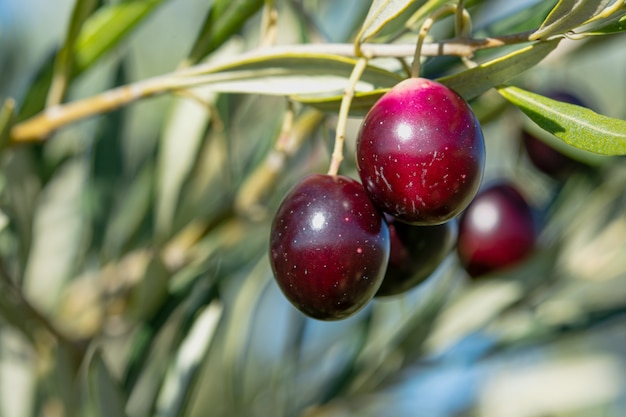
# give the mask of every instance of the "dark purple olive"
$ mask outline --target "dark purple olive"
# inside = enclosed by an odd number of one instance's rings
[[[452,90],[437,82],[422,78],[411,78],[401,82],[385,94],[369,111],[362,124],[358,135],[356,152],[359,174],[363,184],[374,203],[384,211],[405,222],[421,225],[431,225],[444,223],[459,214],[475,196],[481,182],[485,159],[484,137],[476,117],[468,104]]]
[[[391,250],[388,267],[382,284],[375,296],[389,296],[401,294],[415,287],[427,279],[438,267],[451,251],[456,241],[458,225],[455,219],[439,225],[425,226],[417,226],[399,222],[390,216],[386,216],[389,228],[391,244]]]
[[[278,210],[271,226],[270,249],[270,260],[276,281],[287,299],[301,311],[311,317],[322,320],[337,320],[349,317],[364,307],[373,297],[381,285],[388,261],[390,248],[389,231],[382,214],[368,197],[362,185],[356,181],[347,177],[316,174],[304,178],[286,195]]]
[[[499,183],[486,188],[479,193],[460,218],[457,250],[461,263],[472,277],[476,277],[513,266],[528,256],[534,248],[537,238],[537,232],[532,209],[516,187],[508,183]]]

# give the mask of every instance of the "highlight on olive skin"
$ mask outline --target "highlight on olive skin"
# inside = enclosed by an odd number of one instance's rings
[[[483,134],[479,122],[469,105],[451,89],[437,82],[422,78],[412,78],[403,81],[391,89],[370,109],[363,122],[357,138],[356,159],[361,180],[372,200],[384,211],[405,222],[422,225],[442,224],[455,217],[470,203],[480,186],[485,162],[485,150]]]
[[[478,277],[515,266],[532,253],[537,240],[537,229],[531,207],[514,184],[506,182],[501,182],[488,186],[479,193],[460,218],[457,251],[461,263],[471,277]]]
[[[337,320],[349,317],[364,307],[378,291],[386,270],[390,250],[389,231],[382,214],[369,199],[361,184],[349,177],[315,174],[304,178],[285,196],[276,214],[271,227],[270,250],[270,260],[277,283],[289,301],[302,312],[311,317],[322,320]]]

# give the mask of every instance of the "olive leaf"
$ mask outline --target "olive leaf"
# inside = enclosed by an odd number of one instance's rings
[[[432,13],[436,10],[441,7],[449,1],[446,0],[428,0],[423,6],[419,8],[417,12],[412,16],[409,23],[412,25],[416,24],[422,21],[428,17]]]
[[[85,235],[87,228],[84,200],[87,187],[88,167],[85,159],[78,157],[68,161],[55,171],[55,174],[37,198],[37,206],[33,216],[32,239],[24,275],[24,291],[32,301],[36,305],[43,311],[49,312],[54,310],[62,289],[76,272],[83,247],[81,237]]]
[[[97,10],[85,23],[76,40],[74,69],[75,75],[81,73],[92,65],[96,60],[114,47],[132,30],[148,16],[164,0],[143,0],[141,1],[128,1],[115,3]]]
[[[357,37],[359,41],[363,42],[373,37],[389,23],[410,7],[423,2],[417,2],[410,0],[374,0],[368,12],[367,16]]]
[[[139,169],[134,178],[122,187],[116,187],[116,202],[110,210],[110,217],[107,221],[103,234],[102,250],[105,256],[112,257],[120,256],[127,244],[138,231],[148,215],[152,207],[154,190],[154,175],[155,169],[153,163],[148,163]]]
[[[206,105],[182,97],[176,99],[172,104],[169,114],[166,119],[159,143],[161,151],[158,158],[155,210],[155,219],[158,231],[162,234],[168,233],[172,226],[180,198],[179,194],[198,156],[199,150],[205,137],[211,114]],[[215,93],[205,87],[201,87],[192,90],[195,97],[214,106],[215,98]]]
[[[492,34],[501,33],[533,32],[539,28],[549,13],[557,2],[557,0],[549,0],[551,1],[535,2],[531,5],[514,7],[509,7],[501,14],[495,14],[487,16],[485,22],[480,25],[480,29],[488,28],[488,33]]]
[[[560,40],[554,40],[547,42],[541,42],[521,48],[501,57],[489,61],[456,74],[437,79],[438,81],[454,90],[466,100],[470,100],[492,88],[507,82],[524,71],[534,66],[555,49]],[[353,99],[350,112],[351,116],[364,116],[369,109],[390,88],[384,88],[366,92],[358,92]],[[338,95],[327,97],[306,97],[294,95],[292,99],[312,106],[322,111],[331,112],[338,111],[342,96]]]
[[[344,88],[347,80],[356,64],[356,60],[331,54],[294,52],[278,52],[272,51],[266,54],[253,53],[222,64],[205,64],[113,89],[102,94],[63,105],[64,117],[57,117],[52,120],[44,113],[37,115],[30,120],[14,126],[11,133],[14,140],[25,140],[36,138],[44,138],[57,128],[72,121],[98,114],[105,113],[142,98],[202,85],[210,86],[211,91],[224,92],[246,92],[250,94],[261,94],[287,96],[294,94],[310,93],[313,89],[316,93],[333,93]],[[402,80],[401,76],[381,68],[369,65],[365,70],[361,78],[362,82],[371,84],[372,88],[393,86]]]
[[[15,108],[15,101],[12,99],[6,99],[2,106],[0,109],[0,154],[1,154],[8,142],[10,128],[14,118]]]
[[[248,19],[258,12],[263,5],[264,0],[219,0],[214,2],[205,19],[203,26],[192,47],[188,60],[191,63],[196,63],[212,52],[240,29]]]
[[[207,68],[199,67],[180,73],[184,77],[192,78],[197,77],[197,84],[212,84],[213,90],[225,92],[241,92],[245,87],[248,92],[276,95],[287,95],[310,90],[321,92],[335,90],[336,86],[331,87],[327,83],[331,78],[338,77],[342,79],[342,87],[357,63],[357,59],[322,53],[291,52],[287,51],[264,55],[245,57],[229,63],[220,65],[212,65]],[[403,78],[394,73],[369,64],[359,80],[377,86],[393,86]],[[316,85],[309,85],[312,81]]]
[[[601,115],[587,108],[551,99],[546,97],[517,87],[510,86],[497,89],[500,94],[506,99],[518,107],[538,125],[566,143],[577,148],[602,155],[626,155],[626,121]]]
[[[87,406],[90,412],[88,415],[92,415],[101,417],[116,416],[122,417],[126,415],[125,408],[125,401],[124,396],[119,385],[109,370],[100,353],[96,351],[91,359],[86,372],[86,379],[87,397],[88,401]]]
[[[350,116],[357,117],[363,117],[369,110],[390,88],[384,88],[366,92],[356,92],[352,100],[350,107]],[[311,97],[296,95],[292,95],[291,99],[299,102],[303,104],[309,105],[323,112],[332,113],[338,112],[342,97],[341,95],[336,95],[328,97]]]
[[[445,5],[451,2],[448,0],[429,0],[425,1],[414,1],[404,7],[400,4],[390,4],[386,6],[379,2],[384,7],[378,8],[374,8],[375,4],[371,6],[368,16],[372,18],[371,22],[366,19],[359,35],[364,34],[368,34],[362,37],[356,36],[362,42],[371,39],[375,36],[380,39],[396,38],[398,34],[407,29],[414,30],[427,18],[434,12]],[[466,8],[478,2],[480,0],[468,0],[464,3]]]
[[[626,31],[626,13],[620,15],[616,17],[613,17],[605,21],[603,21],[601,25],[594,26],[593,28],[586,29],[582,32],[585,35],[605,35],[617,33],[621,32]]]
[[[55,58],[53,75],[50,96],[55,104],[61,101],[67,87],[72,72],[73,56],[74,47],[83,25],[93,11],[97,6],[97,0],[77,0],[73,9],[71,18],[67,30],[65,41],[63,46],[58,52]]]
[[[71,71],[68,77],[70,81],[91,67],[101,57],[115,47],[164,0],[138,0],[117,3],[102,7],[97,10],[86,19],[82,25],[80,32],[76,37],[73,49]],[[22,120],[26,119],[41,111],[44,107],[45,99],[52,81],[54,70],[54,55],[43,63],[35,75],[35,79],[31,85],[24,100],[22,101],[17,119]]]
[[[468,69],[460,73],[438,79],[438,81],[446,85],[455,91],[466,100],[470,100],[478,96],[491,88],[505,83],[528,69],[532,68],[542,60],[557,47],[559,40],[554,40],[547,42],[541,42],[530,45],[514,51],[506,55],[481,64],[473,68]]]
[[[611,0],[560,0],[547,17],[539,29],[530,36],[531,40],[545,39],[550,36],[567,32],[581,25],[598,14],[609,4]]]
[[[202,308],[197,314],[197,318],[191,326],[189,332],[181,343],[176,353],[176,357],[167,373],[156,403],[157,415],[163,417],[175,417],[184,415],[184,411],[188,404],[188,400],[192,395],[194,386],[198,379],[197,375],[210,346],[223,313],[223,305],[219,300],[214,300],[207,306]]]

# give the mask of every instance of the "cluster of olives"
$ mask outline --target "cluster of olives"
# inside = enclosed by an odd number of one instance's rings
[[[481,127],[470,106],[452,90],[437,82],[422,78],[409,78],[391,89],[373,106],[364,119],[357,137],[356,159],[360,181],[341,175],[313,174],[303,179],[288,192],[278,209],[271,227],[270,260],[277,283],[289,301],[308,316],[322,320],[335,320],[347,318],[361,309],[376,296],[389,296],[404,293],[429,277],[456,245],[460,262],[473,277],[519,262],[532,249],[536,235],[531,208],[511,184],[496,184],[479,192],[485,164],[485,146]]]

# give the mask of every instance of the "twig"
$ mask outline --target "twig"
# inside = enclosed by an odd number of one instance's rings
[[[463,0],[458,0],[455,15],[455,33],[457,37],[463,37],[464,32],[465,33],[469,34],[470,32],[467,27],[465,18],[464,13],[465,9],[464,5],[465,1]]]
[[[451,5],[444,5],[433,13],[424,21],[419,30],[417,43],[414,52],[413,63],[411,69],[411,77],[418,77],[421,69],[421,58],[424,54],[423,49],[425,47],[424,42],[433,24],[442,16],[446,14],[457,12],[457,5],[449,4]],[[461,28],[460,23],[459,25],[459,31]],[[458,32],[456,36],[460,36]]]
[[[284,55],[312,55],[321,54],[348,57],[355,57],[354,44],[304,44],[302,45],[278,46],[259,49],[242,54],[227,62],[202,64],[182,69],[171,73],[113,89],[92,97],[61,105],[50,107],[33,117],[15,125],[11,130],[10,137],[13,142],[27,142],[43,140],[58,128],[85,118],[111,111],[140,99],[181,89],[188,88],[208,82],[200,76],[214,75],[245,61]],[[450,55],[471,57],[476,50],[526,42],[531,31],[499,37],[480,39],[454,39],[442,42],[423,44],[421,54],[425,56]],[[360,49],[367,58],[388,57],[409,57],[414,55],[415,46],[410,44],[363,44]],[[229,79],[226,74],[223,79]]]

